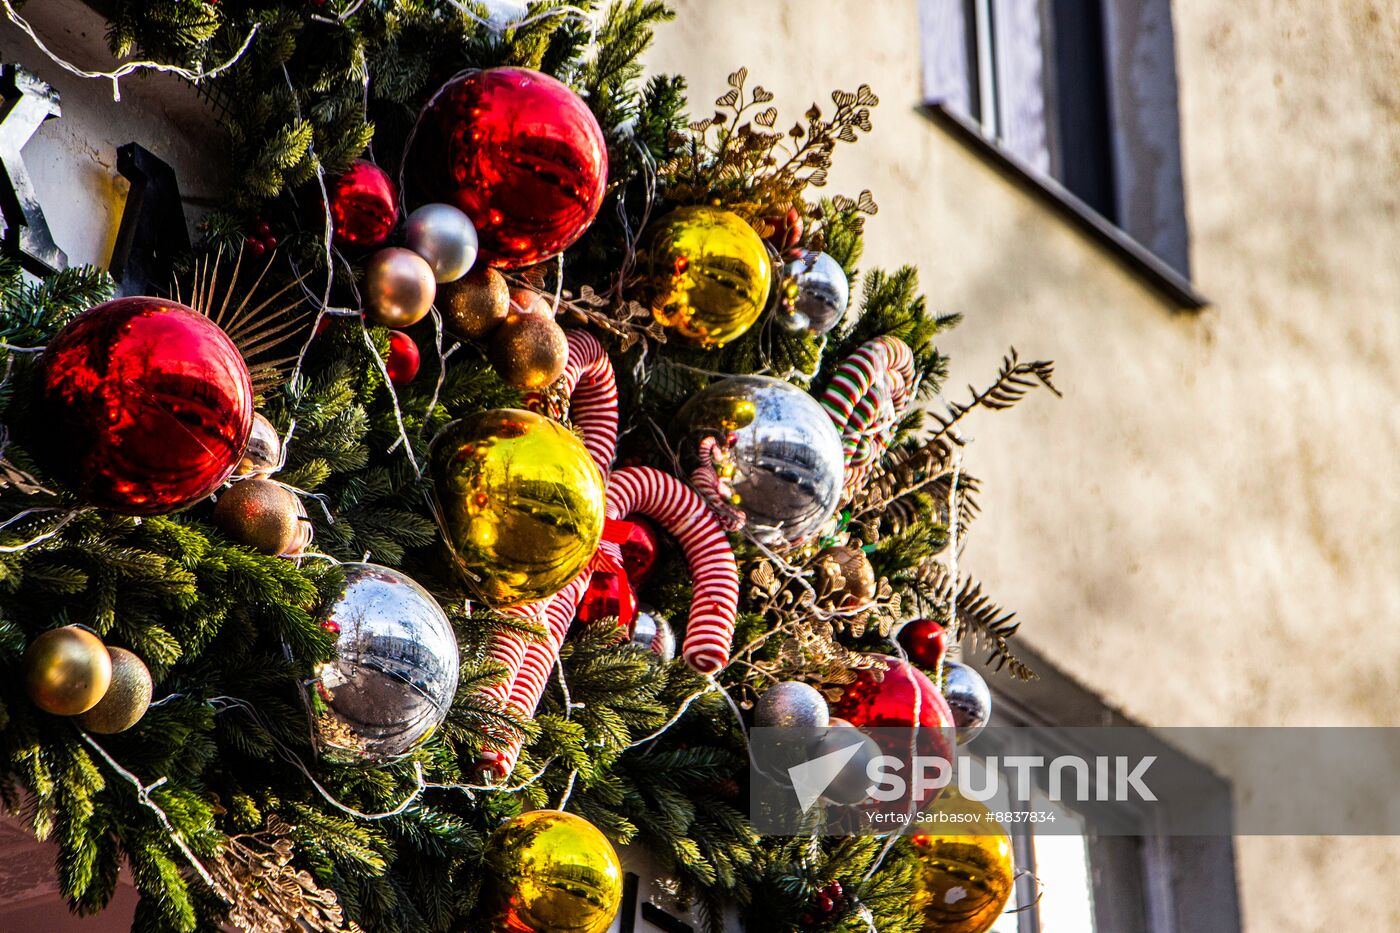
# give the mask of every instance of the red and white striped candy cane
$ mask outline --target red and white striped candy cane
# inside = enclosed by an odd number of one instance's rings
[[[585,447],[606,478],[615,454],[619,427],[617,386],[614,372],[606,352],[596,338],[584,331],[570,330],[566,332],[569,354],[562,380],[565,392],[570,398],[570,419],[581,431]],[[529,641],[526,635],[516,631],[503,630],[496,633],[488,650],[489,656],[505,668],[505,675],[499,683],[482,691],[497,700],[504,701],[510,696],[524,660],[531,651],[541,648],[541,643]],[[536,622],[547,621],[566,611],[565,630],[579,599],[554,606],[581,579],[586,588],[590,572],[586,569],[560,593],[535,603],[503,609],[504,614]]]
[[[716,673],[728,663],[737,613],[739,582],[736,560],[722,527],[697,493],[677,478],[650,467],[628,467],[612,473],[607,489],[607,516],[618,520],[636,512],[653,518],[677,538],[687,558],[692,578],[693,596],[682,654],[691,667],[702,673]]]
[[[561,378],[565,394],[570,397],[570,421],[582,432],[584,444],[606,479],[615,456],[619,431],[618,394],[614,371],[607,353],[597,339],[587,332],[571,329],[566,332],[569,350],[567,363]]]
[[[841,364],[820,401],[842,436],[844,457],[847,468],[845,489],[848,495],[862,485],[893,436],[893,431],[912,401],[915,377],[912,350],[902,341],[892,336],[881,336],[862,345]]]

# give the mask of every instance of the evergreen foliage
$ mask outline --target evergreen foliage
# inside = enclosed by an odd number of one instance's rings
[[[555,73],[583,92],[610,142],[610,194],[591,232],[565,257],[519,279],[563,294],[578,318],[610,343],[622,385],[623,459],[671,468],[664,429],[677,404],[720,372],[782,375],[818,396],[846,355],[874,336],[895,335],[913,348],[921,398],[932,400],[948,373],[936,341],[959,317],[930,313],[913,269],[862,269],[862,226],[875,209],[869,195],[815,197],[837,148],[870,129],[872,91],[839,92],[784,131],[767,92],[736,71],[714,114],[692,124],[681,78],[643,75],[638,59],[671,12],[658,0],[535,2],[529,24],[494,33],[470,0],[333,0],[275,5],[249,0],[115,0],[108,35],[114,51],[201,69],[226,62],[255,28],[247,54],[204,88],[226,131],[228,199],[207,218],[197,256],[227,267],[258,219],[287,233],[262,287],[252,271],[231,273],[236,291],[304,281],[308,299],[292,352],[309,346],[294,373],[260,397],[259,408],[290,441],[280,480],[305,496],[318,551],[341,562],[369,559],[402,569],[436,594],[457,628],[463,660],[458,696],[445,727],[406,760],[380,768],[341,768],[315,762],[299,691],[313,664],[330,656],[334,637],[317,624],[317,610],[343,580],[334,560],[269,558],[228,540],[211,525],[209,504],[143,521],[84,508],[28,457],[30,382],[39,347],[75,314],[111,295],[104,272],[77,268],[34,283],[8,260],[0,268],[0,522],[0,752],[5,802],[58,844],[60,889],[80,913],[103,908],[125,863],[141,894],[138,931],[214,931],[227,914],[226,896],[195,875],[181,845],[211,866],[272,827],[286,827],[293,866],[337,895],[347,917],[373,933],[475,929],[487,898],[482,867],[490,831],[521,808],[566,805],[621,843],[642,843],[715,928],[726,903],[738,903],[753,931],[795,930],[822,885],[839,880],[854,905],[828,929],[909,933],[922,928],[909,903],[913,863],[906,847],[872,839],[759,839],[745,818],[746,737],[719,688],[743,702],[777,674],[824,666],[852,649],[889,651],[889,629],[915,606],[935,612],[960,584],[959,612],[1002,664],[1027,677],[1007,642],[1016,627],[974,584],[937,575],[949,537],[947,502],[955,491],[964,529],[976,515],[975,480],[952,477],[957,422],[974,408],[1005,408],[1051,376],[1048,364],[1009,360],[996,384],[944,416],[907,418],[881,473],[852,505],[841,530],[858,534],[891,590],[867,625],[834,626],[748,595],[735,639],[745,658],[714,682],[618,641],[613,623],[582,626],[565,645],[561,671],[532,722],[520,722],[477,692],[500,675],[483,650],[494,630],[519,623],[469,606],[440,549],[426,482],[415,469],[443,425],[473,411],[521,404],[472,343],[452,348],[427,322],[412,332],[424,350],[424,369],[410,387],[390,387],[383,373],[389,333],[320,307],[357,307],[353,276],[362,260],[326,249],[320,185],[358,157],[372,157],[395,177],[416,114],[440,84],[462,70],[514,63]],[[635,233],[676,205],[719,201],[759,227],[794,206],[813,227],[808,242],[828,250],[848,272],[856,299],[843,327],[823,338],[791,335],[764,323],[717,352],[681,348],[649,323]],[[29,703],[19,673],[24,648],[41,631],[77,623],[142,656],[155,676],[158,704],[128,733],[94,737]],[[642,597],[679,625],[691,600],[682,556],[669,548]],[[525,732],[529,743],[507,786],[482,790],[474,769],[485,742]],[[567,7],[598,13],[596,52],[588,56],[590,30]],[[794,625],[815,634],[797,645],[774,634]],[[735,538],[746,575],[763,562]]]

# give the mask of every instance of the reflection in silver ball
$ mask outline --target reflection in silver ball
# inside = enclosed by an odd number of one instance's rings
[[[782,304],[778,321],[789,330],[805,330],[817,336],[827,333],[837,326],[846,312],[849,302],[849,283],[844,271],[837,261],[824,252],[804,251],[800,257],[791,261],[784,266],[781,290]]]
[[[759,698],[754,711],[754,722],[759,727],[782,728],[825,728],[830,720],[829,706],[820,692],[806,683],[795,681],[784,681],[776,684],[766,690]]]
[[[639,608],[634,621],[630,637],[631,643],[640,647],[647,648],[657,654],[661,661],[668,662],[674,659],[676,648],[676,636],[668,621],[652,608]]]
[[[870,794],[873,784],[868,772],[868,765],[882,754],[880,746],[866,734],[843,720],[832,720],[831,726],[808,745],[807,761],[846,750],[855,745],[860,745],[822,793],[823,800],[840,805],[854,805],[864,802]]]
[[[468,216],[454,205],[435,203],[416,208],[408,217],[406,224],[406,243],[409,248],[426,260],[432,269],[437,283],[451,282],[465,275],[475,263],[479,248],[477,230]]]
[[[721,468],[733,469],[728,480],[737,499],[728,501],[745,517],[745,532],[768,547],[783,548],[812,539],[837,510],[844,478],[841,437],[823,407],[805,391],[784,381],[764,376],[741,376],[717,382],[693,397],[681,410],[677,419],[683,466],[688,473],[701,467],[705,442],[712,439]]]
[[[960,662],[947,660],[944,667],[943,693],[953,714],[957,743],[961,745],[969,743],[981,733],[990,720],[992,705],[990,691],[983,677],[975,670]]]
[[[412,579],[392,569],[372,564],[345,563],[346,588],[321,615],[322,627],[338,632],[335,658],[318,666],[307,693],[314,737],[324,758],[339,763],[379,763],[408,753],[428,738],[445,719],[457,689],[459,665],[458,645],[451,624],[433,597]]]

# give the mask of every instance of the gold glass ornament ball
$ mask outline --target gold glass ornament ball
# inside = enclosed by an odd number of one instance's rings
[[[303,534],[302,526],[305,513],[296,495],[277,483],[267,479],[248,479],[237,482],[220,495],[213,512],[214,525],[234,540],[269,555],[287,554],[297,550]]]
[[[950,827],[948,832],[921,833],[910,838],[920,865],[915,883],[914,906],[924,917],[924,933],[984,933],[996,923],[1012,893],[1015,875],[1011,839],[1005,829],[980,802],[968,800],[951,787],[945,790],[931,810],[931,815],[946,814],[961,818],[956,821],[928,823],[924,825]]]
[[[433,443],[430,469],[442,530],[459,569],[479,599],[496,608],[533,602],[555,594],[571,581],[596,553],[604,522],[604,479],[580,440],[563,425],[523,410],[499,409],[471,415],[448,426]]]
[[[27,649],[24,659],[27,693],[36,706],[52,714],[66,716],[76,716],[94,707],[108,690],[112,677],[112,660],[107,648],[96,635],[75,626],[68,626],[48,631],[37,637]]]
[[[110,686],[96,705],[78,717],[80,724],[91,733],[112,734],[122,732],[134,726],[142,717],[150,705],[153,691],[153,683],[149,670],[139,657],[126,649],[113,647],[108,649],[111,659],[112,672]]]
[[[505,320],[511,309],[510,287],[502,274],[490,266],[479,265],[466,275],[452,282],[439,285],[437,291],[437,305],[443,316],[445,328],[453,335],[463,339],[478,339],[491,332]]]
[[[499,906],[492,929],[501,933],[602,933],[608,929],[622,904],[622,869],[614,847],[597,828],[583,818],[562,811],[535,810],[516,817],[497,830],[489,845],[488,864],[493,875]]]
[[[372,323],[391,328],[406,328],[424,318],[432,307],[436,292],[436,281],[432,267],[422,257],[408,249],[393,247],[377,251],[368,261],[365,273],[366,316]]]
[[[493,366],[504,382],[514,387],[526,390],[542,389],[550,385],[562,375],[568,358],[568,342],[564,331],[556,321],[546,313],[512,310],[501,325],[493,332],[490,342],[490,356]]]
[[[721,347],[744,333],[756,322],[766,305],[772,281],[772,265],[766,246],[754,229],[734,213],[714,207],[700,206],[677,209],[659,221],[648,251],[649,277],[655,291],[651,308],[656,321],[705,348]]]

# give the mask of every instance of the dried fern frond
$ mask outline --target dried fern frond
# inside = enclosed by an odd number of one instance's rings
[[[1021,362],[1013,346],[1004,358],[997,379],[988,387],[980,392],[970,386],[971,399],[968,403],[946,402],[947,413],[932,413],[940,425],[936,436],[948,436],[958,443],[962,443],[953,428],[971,411],[979,407],[997,411],[1011,408],[1020,401],[1034,388],[1042,385],[1060,398],[1061,394],[1052,381],[1054,365],[1051,361]]]
[[[1015,678],[1022,680],[1038,679],[1036,673],[1014,654],[1009,641],[1019,629],[1020,622],[1015,620],[1016,613],[1000,606],[983,592],[981,584],[972,578],[964,578],[957,590],[957,616],[963,640],[971,639],[973,650],[988,650],[987,663],[998,671],[1006,667]],[[952,602],[955,580],[941,561],[927,558],[920,566],[915,580],[929,600],[940,605],[948,605]]]

